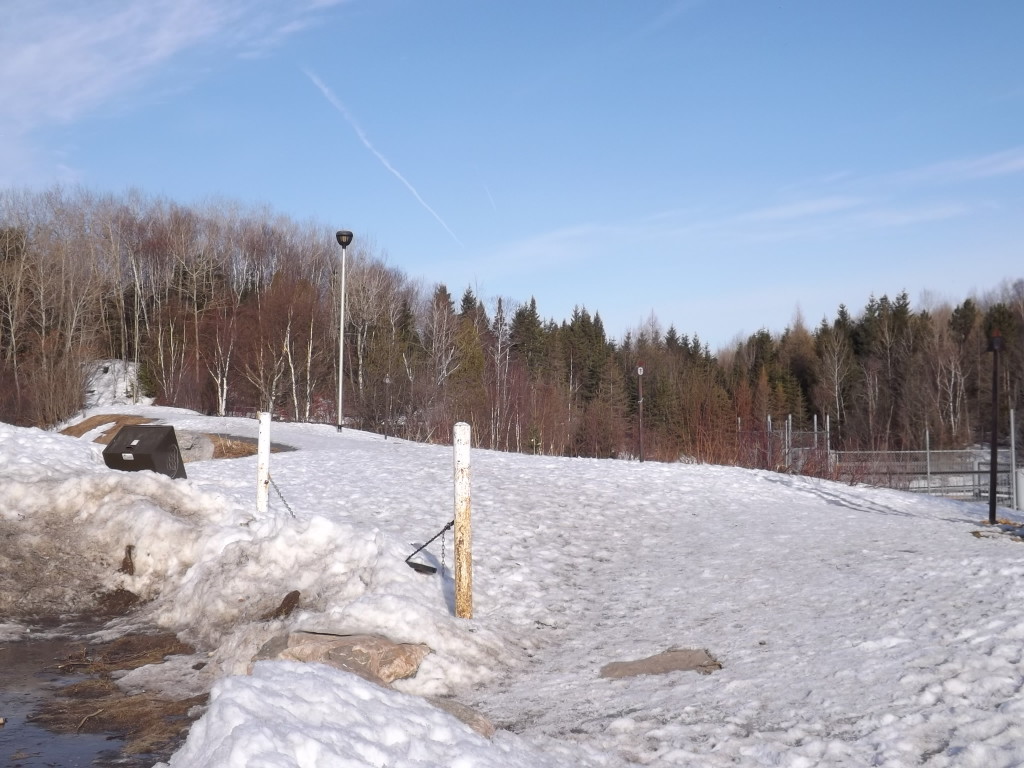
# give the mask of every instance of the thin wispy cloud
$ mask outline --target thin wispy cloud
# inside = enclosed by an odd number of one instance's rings
[[[940,204],[911,206],[902,208],[869,210],[853,218],[854,222],[866,226],[883,228],[888,227],[901,227],[930,222],[944,221],[969,215],[973,211],[972,207],[961,203],[938,203]]]
[[[652,16],[648,22],[634,29],[620,38],[608,42],[614,51],[625,51],[642,45],[651,38],[678,23],[680,19],[699,6],[704,4],[705,0],[672,0],[665,4]]]
[[[283,4],[267,0],[151,0],[127,3],[117,0],[93,0],[87,4],[71,0],[5,0],[0,28],[0,118],[7,153],[34,156],[33,133],[51,126],[69,124],[95,113],[129,107],[170,63],[198,53],[244,55],[276,46],[308,24],[333,3],[328,0],[308,3]]]
[[[484,191],[493,211],[497,212],[498,208],[495,200],[488,185],[484,182],[482,173],[479,165],[477,163],[475,170],[479,180],[480,185]]]
[[[497,212],[498,209],[496,203],[492,194],[488,186],[482,183],[482,186],[487,197],[493,210]]]
[[[680,17],[701,5],[704,0],[673,0],[664,7],[661,11],[647,26],[640,30],[637,36],[644,37],[671,25]]]
[[[958,200],[921,201],[916,199],[892,198],[880,193],[872,195],[856,196],[824,196],[798,200],[791,203],[740,210],[701,207],[664,211],[620,224],[630,234],[624,239],[630,242],[673,243],[682,251],[715,243],[772,243],[834,240],[870,230],[905,227],[966,217],[977,212],[977,206]],[[600,250],[601,242],[610,236],[604,227],[578,227],[570,231],[575,235],[589,234],[594,250]]]
[[[744,214],[736,218],[733,225],[722,230],[755,242],[817,241],[840,239],[868,231],[912,227],[919,224],[934,223],[970,216],[975,210],[974,206],[958,201],[944,201],[924,202],[916,200],[891,200],[879,198],[859,200],[849,205],[830,205],[826,199],[817,204],[812,201],[762,211],[756,215]]]
[[[887,180],[892,182],[908,184],[937,183],[959,183],[1024,173],[1024,146],[1018,146],[1010,149],[971,157],[958,158],[896,173]]]
[[[373,154],[384,167],[404,185],[425,210],[431,214],[436,220],[460,246],[465,247],[463,243],[436,211],[427,203],[415,188],[372,144],[363,130],[344,105],[331,90],[316,74],[307,70],[305,74],[322,93],[330,104],[338,111],[353,130],[364,147]]]
[[[61,3],[30,3],[16,3],[23,8],[9,13],[0,31],[0,47],[5,53],[0,59],[0,111],[8,128],[20,133],[42,125],[71,121],[107,102],[112,97],[137,85],[153,67],[177,52],[186,49],[208,34],[208,11],[200,10],[186,26],[181,24],[190,7],[187,2],[161,17],[158,10],[152,15],[142,12],[139,6],[91,5],[86,13]]]
[[[740,219],[752,221],[786,221],[820,216],[850,210],[863,204],[862,199],[843,197],[826,197],[817,199],[804,200],[784,205],[759,209],[740,215]]]
[[[15,8],[5,7],[5,22],[0,31],[0,109],[18,125],[27,126],[72,120],[139,86],[162,64],[203,44],[235,48],[273,33],[282,20],[269,18],[259,2],[240,0],[152,0],[146,3],[128,3],[100,0],[86,4],[65,1],[13,0]]]
[[[1006,150],[938,162],[914,168],[867,176],[845,172],[790,186],[789,190],[800,189],[805,196],[785,204],[760,207],[724,216],[708,229],[718,229],[729,236],[737,236],[763,242],[834,239],[869,230],[899,228],[972,217],[985,208],[978,195],[985,181],[1024,173],[1024,147],[1014,147]]]

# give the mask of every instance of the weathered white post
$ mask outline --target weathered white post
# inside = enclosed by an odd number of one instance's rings
[[[1016,451],[1016,438],[1015,409],[1011,408],[1009,412],[1010,455],[1010,481],[1012,508],[1020,510],[1021,506],[1021,501],[1014,475],[1016,471],[1017,464]]]
[[[928,494],[932,494],[931,471],[930,440],[930,431],[928,427],[926,427],[925,436],[926,469],[926,484]]]
[[[471,429],[469,423],[459,422],[454,427],[454,477],[455,519],[454,536],[455,560],[455,598],[456,616],[460,618],[472,618],[473,611],[472,594],[471,496],[470,491],[470,443]]]
[[[258,515],[265,517],[268,511],[270,477],[269,468],[270,446],[270,429],[271,413],[262,411],[258,416],[259,422],[257,472],[257,491],[256,495]]]

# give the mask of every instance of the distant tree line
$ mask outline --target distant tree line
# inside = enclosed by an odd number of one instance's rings
[[[996,329],[1004,339],[1000,370],[1004,428],[1008,410],[1019,406],[1024,368],[1024,279],[1008,280],[988,294],[914,310],[906,295],[872,297],[857,315],[840,305],[835,317],[809,329],[799,315],[781,335],[762,330],[714,355],[698,337],[663,329],[654,315],[618,342],[609,340],[599,314],[580,306],[562,322],[542,317],[534,300],[482,299],[467,287],[457,302],[445,285],[426,286],[411,279],[358,237],[347,253],[344,400],[348,424],[421,441],[449,441],[455,421],[469,421],[477,445],[500,450],[594,457],[636,457],[641,444],[638,366],[643,365],[643,446],[649,459],[745,463],[744,440],[790,418],[797,431],[828,423],[834,449],[920,449],[928,431],[933,447],[959,447],[987,439],[991,409],[991,360],[987,341]],[[117,196],[57,188],[41,192],[0,192],[0,418],[11,423],[49,427],[80,411],[90,361],[111,358],[138,362],[144,392],[162,403],[219,415],[270,410],[283,420],[332,422],[336,413],[340,250],[329,228],[226,202],[191,207],[133,192]]]

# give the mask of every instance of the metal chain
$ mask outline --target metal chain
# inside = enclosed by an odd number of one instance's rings
[[[278,496],[284,504],[289,513],[291,514],[292,518],[297,518],[293,510],[285,498],[280,489],[274,480],[272,476],[269,476],[270,482],[276,492]]]
[[[415,568],[419,565],[411,562],[411,558],[423,550],[438,538],[442,538],[442,574],[445,566],[444,541],[444,536],[447,531],[454,527],[455,521],[451,520],[440,532],[436,534],[425,543],[419,547],[405,559],[406,563]],[[433,572],[432,566],[430,571]]]

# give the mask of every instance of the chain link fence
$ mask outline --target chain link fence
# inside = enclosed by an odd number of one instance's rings
[[[961,450],[919,451],[832,451],[833,470],[835,479],[959,499],[972,500],[987,499],[990,487],[991,459],[988,449]],[[1015,474],[1011,449],[1001,449],[997,451],[996,490],[997,502],[1009,506],[1016,506]]]
[[[991,472],[991,452],[989,446],[959,450],[887,451],[839,451],[829,449],[829,430],[795,431],[790,418],[781,429],[772,429],[769,421],[765,430],[739,430],[739,465],[823,477],[843,482],[864,484],[963,500],[988,500]],[[1011,446],[997,450],[996,475],[997,504],[1024,510],[1024,470],[1018,461],[1014,427],[1011,431]]]

